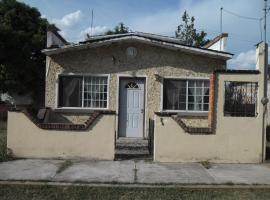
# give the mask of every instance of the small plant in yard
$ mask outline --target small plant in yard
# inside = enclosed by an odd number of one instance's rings
[[[67,160],[61,164],[56,173],[58,174],[62,172],[72,165],[73,164],[72,161],[68,160]]]
[[[209,169],[211,168],[211,163],[207,160],[205,161],[201,161],[200,164],[202,164],[204,168]]]
[[[17,185],[15,184],[2,184],[0,188],[0,199],[13,200],[13,199],[24,200],[32,199],[53,200],[60,200],[58,199],[71,200],[77,199],[84,200],[88,199],[103,200],[135,200],[145,200],[143,199],[154,200],[160,199],[164,200],[181,199],[196,200],[194,199],[207,200],[211,199],[220,200],[226,200],[230,199],[245,200],[250,199],[255,200],[270,199],[270,192],[269,188],[253,188],[255,189],[228,188],[224,189],[220,188],[192,188],[170,187],[144,187],[106,186],[108,187],[93,186],[78,186],[42,185],[34,184],[36,185],[22,184]]]
[[[229,181],[224,184],[228,185],[233,185],[235,184],[231,181]]]
[[[0,162],[2,162],[8,160],[9,156],[7,151],[6,138],[6,133],[7,135],[6,128],[6,121],[4,121],[0,120]]]
[[[0,141],[0,162],[2,162],[6,160],[7,158],[7,153],[6,146],[3,141]]]

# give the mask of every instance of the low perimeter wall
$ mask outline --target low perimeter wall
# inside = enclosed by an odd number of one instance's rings
[[[218,74],[217,79],[215,93],[216,96],[214,124],[213,133],[209,134],[191,134],[184,131],[172,117],[168,116],[155,116],[154,152],[154,160],[162,162],[183,162],[206,161],[224,163],[258,163],[262,161],[263,149],[263,130],[262,126],[263,118],[263,106],[260,101],[263,94],[263,82],[261,74]],[[224,81],[247,81],[258,82],[259,87],[257,97],[257,117],[232,117],[224,116],[223,110],[224,100]]]
[[[115,115],[101,115],[89,129],[84,131],[71,131],[49,130],[45,130],[38,127],[23,113],[19,112],[8,112],[8,124],[7,147],[11,149],[14,157],[41,158],[63,158],[74,159],[78,158],[104,160],[114,160],[114,148],[115,140],[114,125]]]

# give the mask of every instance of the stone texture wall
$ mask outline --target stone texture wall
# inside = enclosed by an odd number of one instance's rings
[[[208,119],[206,118],[199,118],[201,117],[196,118],[182,117],[181,118],[181,119],[186,125],[187,126],[195,128],[197,127],[200,128],[208,128],[209,126]]]
[[[50,57],[47,62],[50,64],[46,81],[46,107],[57,108],[57,102],[56,94],[57,90],[56,86],[58,75],[63,73],[102,74],[110,74],[109,103],[109,109],[117,111],[117,90],[118,74],[126,74],[136,76],[147,76],[147,82],[146,95],[147,93],[146,117],[151,118],[154,116],[154,112],[160,111],[161,105],[161,83],[155,79],[154,73],[158,73],[160,76],[189,77],[210,77],[211,73],[216,69],[220,69],[225,68],[226,62],[222,60],[211,58],[204,56],[187,54],[180,51],[171,50],[163,48],[140,43],[128,42],[114,43],[109,46],[106,46],[77,51],[69,52],[64,53]],[[126,56],[126,49],[131,46],[137,48],[137,56],[134,58],[130,58]]]
[[[89,114],[75,113],[62,113],[60,114],[64,117],[70,122],[74,124],[84,124],[89,118]]]

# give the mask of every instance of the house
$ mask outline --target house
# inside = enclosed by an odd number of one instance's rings
[[[183,45],[178,39],[145,33],[135,32],[123,34],[103,36],[96,36],[77,44],[68,43],[62,38],[55,39],[60,35],[54,30],[49,30],[48,48],[43,51],[46,56],[46,89],[45,100],[46,108],[36,113],[30,110],[10,111],[8,118],[8,146],[16,157],[49,158],[75,158],[111,160],[119,158],[152,156],[154,161],[167,162],[196,161],[208,160],[214,162],[220,162],[257,163],[263,161],[265,154],[265,141],[263,121],[264,117],[263,112],[264,106],[261,102],[264,89],[263,81],[264,65],[263,43],[258,44],[257,49],[258,62],[255,70],[227,70],[227,60],[231,59],[233,55],[225,51],[226,38],[227,34],[223,34],[203,48]]]

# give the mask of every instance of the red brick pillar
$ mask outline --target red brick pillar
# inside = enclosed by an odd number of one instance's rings
[[[213,120],[214,120],[215,104],[215,85],[216,75],[214,72],[210,77],[209,94],[209,108],[208,117],[209,127],[212,127]]]

